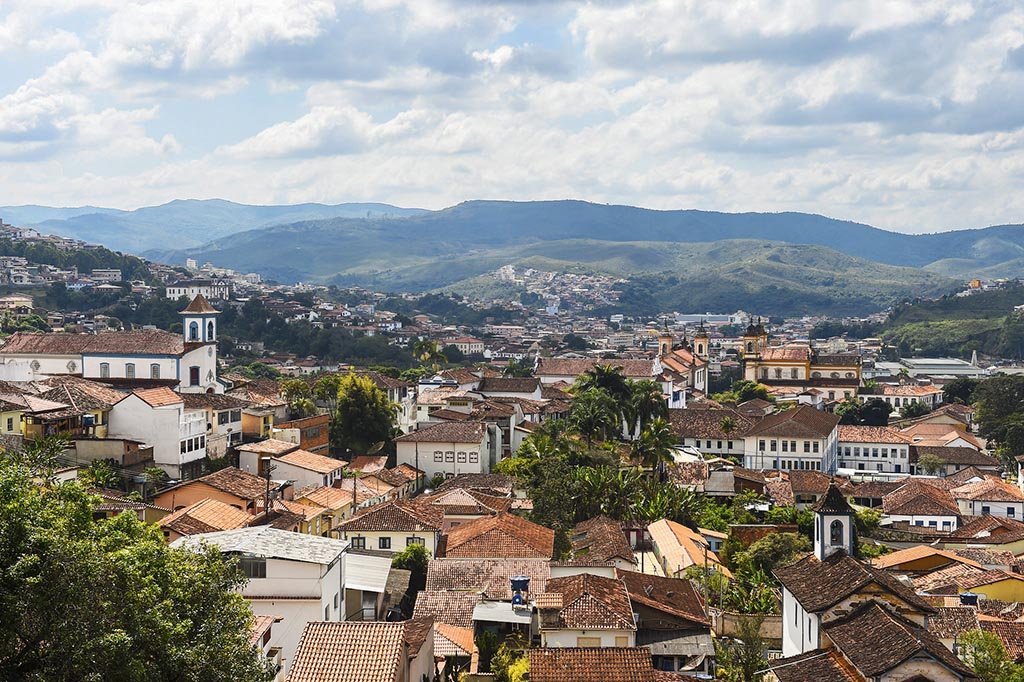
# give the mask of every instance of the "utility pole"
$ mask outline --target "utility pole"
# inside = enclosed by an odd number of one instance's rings
[[[271,506],[270,502],[270,492],[271,474],[277,467],[273,463],[273,457],[262,457],[261,461],[263,465],[263,476],[266,482],[265,503],[264,516],[268,523],[270,518],[270,510]]]

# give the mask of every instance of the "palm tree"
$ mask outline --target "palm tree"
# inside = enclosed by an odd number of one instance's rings
[[[652,419],[659,418],[665,419],[668,415],[668,406],[660,384],[652,380],[628,381],[628,386],[630,390],[630,397],[628,402],[630,415],[635,421],[637,432],[641,431]],[[629,426],[634,427],[634,421],[630,421]]]
[[[663,470],[665,464],[673,461],[672,452],[676,442],[676,438],[666,420],[659,417],[651,421],[633,444],[632,450],[633,458],[646,468]]]
[[[719,423],[720,430],[727,436],[733,433],[737,427],[736,421],[730,416],[724,416]]]
[[[577,378],[574,389],[579,392],[594,388],[605,390],[616,402],[622,403],[628,400],[631,392],[621,366],[613,366],[609,364],[596,364]]]
[[[570,421],[573,426],[586,441],[588,450],[592,448],[595,438],[606,440],[609,431],[615,429],[618,422],[618,412],[614,401],[603,389],[591,388],[578,393],[573,400],[569,416]]]

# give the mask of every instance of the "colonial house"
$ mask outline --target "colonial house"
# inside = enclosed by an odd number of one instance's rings
[[[168,542],[172,542],[184,536],[248,527],[255,517],[246,511],[217,499],[205,498],[171,513],[160,520],[158,524]]]
[[[445,538],[443,557],[452,558],[551,558],[553,554],[555,533],[554,531],[509,513],[500,513],[495,516],[488,516],[463,524],[451,529]]]
[[[542,647],[633,647],[636,643],[636,625],[629,596],[622,580],[583,573],[571,576],[549,579],[544,593],[535,595]]]
[[[433,424],[396,438],[397,463],[410,465],[422,471],[428,480],[439,475],[448,479],[464,473],[489,473],[498,460],[498,455],[501,451],[501,434],[497,426],[477,421],[445,422]]]
[[[274,628],[272,644],[281,648],[283,657],[289,667],[294,656],[303,630],[309,621],[344,621],[352,618],[374,620],[380,613],[371,613],[367,619],[363,614],[364,603],[381,603],[390,564],[390,560],[364,555],[348,555],[348,543],[340,540],[259,526],[183,537],[171,544],[174,548],[198,548],[205,545],[215,546],[223,554],[237,558],[248,581],[240,588],[255,615],[274,615],[282,617],[281,623]]]
[[[717,554],[710,549],[710,543],[698,532],[668,519],[663,519],[650,524],[647,529],[652,545],[653,552],[664,574],[670,577],[681,577],[689,566],[705,566],[709,569],[720,572],[727,577],[731,577],[731,571],[721,563]]]
[[[904,385],[880,384],[873,394],[864,396],[865,399],[874,398],[880,398],[894,408],[891,416],[898,417],[902,409],[912,404],[919,403],[925,405],[930,411],[936,408],[942,403],[943,395],[943,390],[939,387],[932,385],[922,385],[912,384]]]
[[[431,556],[436,556],[441,534],[441,514],[427,505],[415,504],[403,501],[392,501],[370,507],[340,524],[343,537],[349,541],[353,548],[378,550],[391,553],[403,551],[406,547],[416,544],[424,546]]]
[[[1024,519],[1024,493],[1019,488],[992,476],[981,481],[968,483],[950,490],[950,494],[957,504],[962,515],[967,516],[988,515],[1006,517],[1013,519]]]
[[[835,473],[838,462],[838,443],[837,428],[840,417],[806,405],[799,405],[790,409],[768,415],[748,429],[744,435],[744,455],[745,467],[750,469],[810,470]]]
[[[858,471],[891,473],[910,473],[910,462],[911,438],[893,428],[880,426],[838,425],[838,468]]]
[[[678,444],[682,446],[692,446],[704,454],[736,458],[743,458],[745,443],[743,435],[756,421],[731,408],[691,408],[669,410],[669,423]]]
[[[196,412],[201,414],[206,424],[206,439],[207,455],[212,458],[222,458],[229,448],[242,443],[242,410],[248,406],[248,402],[230,395],[214,393],[181,393],[186,412]]]
[[[223,392],[223,385],[217,380],[216,316],[220,313],[199,295],[182,312],[183,333],[179,335],[159,330],[145,330],[88,334],[19,332],[8,337],[0,348],[0,379],[19,381],[37,381],[49,376],[70,374],[111,384],[130,387],[147,386],[167,386],[185,392]]]
[[[751,324],[742,338],[740,351],[744,379],[756,381],[771,387],[799,388],[801,392],[813,387],[824,391],[829,401],[848,399],[855,396],[861,383],[861,360],[859,355],[822,353],[807,343],[795,343],[784,346],[769,346],[767,332],[762,324]]]
[[[658,356],[664,372],[672,374],[672,391],[669,400],[671,407],[685,407],[687,399],[685,393],[689,389],[703,394],[707,392],[709,365],[710,339],[702,324],[698,329],[692,343],[688,343],[684,337],[682,344],[675,345],[673,336],[667,330],[658,337]]]
[[[910,525],[949,532],[958,528],[961,512],[956,502],[948,491],[930,483],[923,482],[919,479],[907,479],[899,488],[885,495],[882,500],[883,519],[881,524],[888,525],[901,522]]]
[[[267,480],[232,467],[226,467],[200,478],[180,483],[158,493],[152,502],[156,505],[174,511],[182,509],[206,499],[213,499],[254,515],[262,510],[267,488]],[[279,495],[282,491],[283,485],[272,481],[270,487],[271,496]]]

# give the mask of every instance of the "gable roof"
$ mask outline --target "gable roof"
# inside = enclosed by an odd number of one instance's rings
[[[527,650],[531,682],[655,682],[658,678],[652,664],[650,650],[645,648],[536,648]]]
[[[1013,661],[1020,662],[1024,657],[1024,623],[999,620],[980,619],[977,623],[983,631],[989,632],[997,636],[1003,644],[1005,650]]]
[[[598,360],[593,359],[551,358],[540,357],[534,372],[535,376],[567,376],[576,377],[592,369],[598,365],[609,365],[615,368],[621,368],[623,375],[628,378],[652,379],[656,375],[655,368],[655,362],[651,360],[625,359],[614,358]]]
[[[702,409],[690,407],[678,409],[674,408],[668,411],[669,423],[673,434],[678,438],[695,438],[727,440],[732,439],[741,439],[744,433],[754,424],[754,420],[733,409],[725,408],[718,408]],[[722,430],[722,421],[727,418],[731,419],[735,427],[731,432],[727,433]]]
[[[973,543],[998,544],[1015,541],[1024,538],[1024,522],[1018,520],[988,515],[980,515],[971,519],[949,534],[946,538],[956,541],[969,540]]]
[[[441,525],[441,514],[435,512],[426,506],[403,501],[391,501],[372,506],[340,524],[347,532],[372,531],[430,531],[439,532]]]
[[[424,427],[394,439],[395,442],[419,442],[466,443],[479,444],[487,431],[487,426],[484,422],[472,421],[464,421],[460,422],[441,422]]]
[[[332,564],[342,556],[348,543],[342,540],[293,532],[265,526],[259,526],[193,535],[181,538],[174,542],[172,546],[186,548],[195,548],[205,544],[214,545],[223,553],[243,553],[261,556],[328,565]]]
[[[913,441],[909,436],[887,426],[872,426],[839,424],[837,428],[839,442],[877,443],[886,444],[909,444]]]
[[[299,449],[299,445],[291,442],[272,438],[262,440],[239,445],[235,448],[240,451],[277,456],[285,454]]]
[[[815,682],[860,682],[864,679],[856,673],[856,669],[846,661],[838,651],[834,649],[825,650],[815,649],[799,655],[784,658],[780,658],[770,662],[770,670],[780,682],[807,682],[811,680]]]
[[[916,545],[876,557],[872,562],[875,567],[885,569],[897,567],[904,563],[915,561],[923,558],[937,556],[942,557],[953,563],[959,563],[982,568],[982,565],[977,562],[959,555],[950,551],[927,545]]]
[[[1016,486],[995,478],[986,478],[985,480],[966,484],[952,489],[950,493],[954,499],[962,499],[976,501],[1020,502],[1024,501],[1024,493]]]
[[[282,462],[307,470],[322,474],[326,474],[331,473],[346,466],[346,462],[299,449],[297,449],[275,458],[276,460]]]
[[[973,672],[947,649],[935,636],[912,622],[882,606],[876,601],[870,600],[857,607],[847,615],[822,625],[824,631],[842,653],[864,676],[872,678],[888,671],[914,656],[925,655],[935,659],[948,668],[963,675],[973,676]]]
[[[546,594],[562,594],[561,605],[558,616],[558,627],[572,629],[617,629],[636,630],[632,609],[625,586],[622,580],[584,573],[571,576],[549,579],[545,590]]]
[[[158,524],[161,528],[170,530],[182,535],[192,535],[245,527],[255,518],[250,514],[221,501],[213,499],[203,499],[170,514],[160,520]]]
[[[960,516],[959,508],[949,492],[936,486],[925,483],[917,479],[909,479],[898,489],[882,497],[882,508],[885,513],[891,515],[919,515]]]
[[[442,622],[435,622],[433,631],[434,637],[434,656],[439,657],[447,657],[451,656],[464,657],[471,657],[476,647],[474,639],[474,631],[472,626],[458,627]]]
[[[551,558],[553,551],[555,531],[508,513],[499,513],[498,515],[481,518],[455,527],[448,533],[445,553],[446,557],[484,557]]]
[[[406,622],[378,622],[326,621],[306,623],[293,657],[288,678],[289,682],[395,682],[401,678],[404,662],[403,649],[406,642]]]
[[[184,341],[181,335],[159,330],[137,330],[122,332],[105,332],[96,334],[17,332],[8,337],[0,348],[1,354],[58,355],[111,354],[124,355],[180,355],[184,353]]]
[[[819,410],[809,405],[800,405],[781,412],[768,415],[751,427],[745,435],[750,436],[778,436],[810,438],[825,438],[835,429],[841,417]]]
[[[508,475],[496,473],[467,473],[457,475],[451,479],[447,479],[436,488],[436,493],[456,488],[509,492],[515,487],[515,480]]]
[[[706,556],[708,564],[714,567],[728,577],[732,574],[720,561],[716,553],[709,549],[709,542],[700,533],[678,523],[667,519],[661,519],[648,525],[647,530],[661,555],[668,564],[667,571],[673,574],[692,565],[704,565]]]
[[[571,541],[574,559],[583,558],[592,561],[610,561],[616,559],[621,559],[631,563],[636,563],[632,547],[623,532],[620,523],[605,516],[599,516],[576,524]]]
[[[516,393],[523,393],[532,394],[539,388],[540,380],[535,377],[485,377],[481,379],[476,391],[482,393],[493,392]]]
[[[931,613],[934,609],[912,590],[886,571],[866,565],[850,557],[841,549],[820,561],[812,554],[784,567],[776,568],[773,572],[782,584],[797,600],[807,612],[818,613],[831,607],[870,584],[875,584],[902,600],[910,606],[926,613]]]
[[[184,403],[182,397],[166,386],[152,388],[135,390],[131,394],[136,396],[151,407],[162,407]]]
[[[473,608],[483,599],[479,592],[467,592],[451,590],[424,590],[416,593],[413,618],[432,617],[437,624],[441,623],[460,628],[473,628]]]
[[[710,621],[706,613],[704,601],[689,580],[665,577],[632,571],[616,570],[616,576],[623,581],[631,601],[642,604],[647,607],[687,620],[702,626],[710,626]]]
[[[817,501],[813,507],[813,511],[824,514],[843,514],[854,515],[854,511],[847,501],[834,480],[829,482],[824,495]]]
[[[526,576],[531,579],[530,591],[535,594],[543,592],[550,577],[550,560],[537,558],[527,559],[518,558],[514,559],[489,558],[485,559],[464,559],[445,558],[429,560],[427,572],[426,591],[453,590],[483,594],[492,599],[508,599],[512,597],[510,581],[511,576]]]
[[[216,489],[246,500],[261,499],[266,495],[266,480],[253,474],[241,470],[235,467],[227,467],[206,475],[198,479],[184,482],[175,487],[187,486],[193,483],[204,483]]]

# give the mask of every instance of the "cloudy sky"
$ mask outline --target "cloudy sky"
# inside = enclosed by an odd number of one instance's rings
[[[220,197],[250,203],[377,201],[435,209],[471,198],[539,199],[572,198],[664,208],[698,208],[731,211],[810,211],[911,232],[1024,222],[1024,11],[1021,2],[778,0],[612,2],[424,0],[0,0],[0,204],[101,205],[129,208],[180,198]]]

